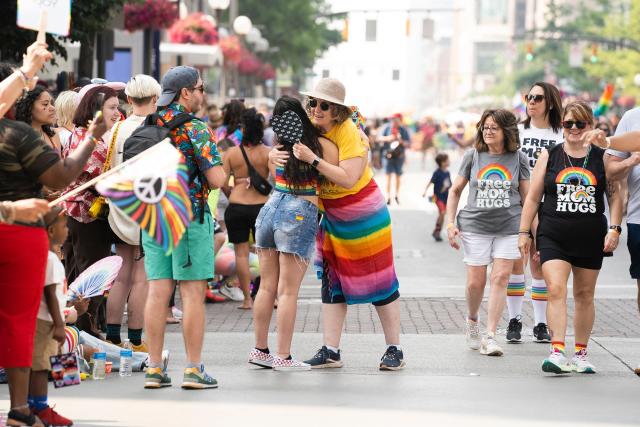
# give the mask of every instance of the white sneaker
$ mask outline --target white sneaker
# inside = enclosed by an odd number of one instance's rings
[[[270,354],[259,350],[254,347],[249,354],[248,363],[259,366],[265,368],[272,368],[274,357]]]
[[[466,341],[470,349],[474,350],[478,350],[480,347],[480,334],[479,329],[478,322],[470,320],[471,319],[466,319],[465,325],[465,329]]]
[[[480,349],[480,353],[484,355],[493,356],[502,356],[503,352],[502,348],[498,345],[493,335],[488,335],[482,338]]]
[[[542,368],[544,372],[559,374],[571,373],[573,369],[567,357],[562,352],[558,351],[552,351],[548,357],[543,361]]]
[[[229,284],[224,284],[220,289],[220,293],[231,300],[240,302],[244,301],[244,296],[241,290],[237,287],[230,286]]]
[[[311,371],[311,365],[294,359],[284,359],[278,356],[274,356],[272,366],[274,371]]]
[[[572,370],[575,372],[580,373],[592,374],[596,372],[595,366],[589,362],[587,358],[587,354],[586,350],[581,350],[579,353],[575,354],[571,361]]]
[[[174,306],[171,309],[173,317],[180,320],[183,318],[183,313],[178,307]]]

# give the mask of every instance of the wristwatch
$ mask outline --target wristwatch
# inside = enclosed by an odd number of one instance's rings
[[[317,166],[318,166],[321,159],[320,158],[316,156],[312,163],[311,164],[312,167],[317,168]]]
[[[609,231],[614,231],[621,235],[622,232],[622,227],[619,225],[610,225],[609,227]]]

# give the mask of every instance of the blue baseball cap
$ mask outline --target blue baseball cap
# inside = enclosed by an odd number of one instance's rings
[[[169,105],[175,98],[178,93],[184,88],[193,88],[197,83],[199,76],[198,70],[190,66],[177,66],[170,69],[163,77],[161,82],[162,92],[157,102],[158,106],[163,107]]]

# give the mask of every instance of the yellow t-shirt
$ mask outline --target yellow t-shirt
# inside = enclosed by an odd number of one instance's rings
[[[369,148],[368,143],[362,140],[358,129],[352,121],[349,119],[341,123],[336,125],[329,131],[323,135],[337,145],[339,152],[339,161],[360,157],[367,159],[367,155]],[[336,199],[357,193],[369,183],[373,177],[373,171],[366,165],[363,174],[354,187],[347,189],[324,179],[320,193],[320,198],[329,199]]]

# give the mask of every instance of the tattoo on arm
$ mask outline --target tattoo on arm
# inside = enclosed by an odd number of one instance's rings
[[[613,196],[613,195],[616,191],[617,186],[617,182],[613,181],[614,182],[609,181],[611,182],[607,182],[607,186],[606,191],[607,196],[609,197]]]

